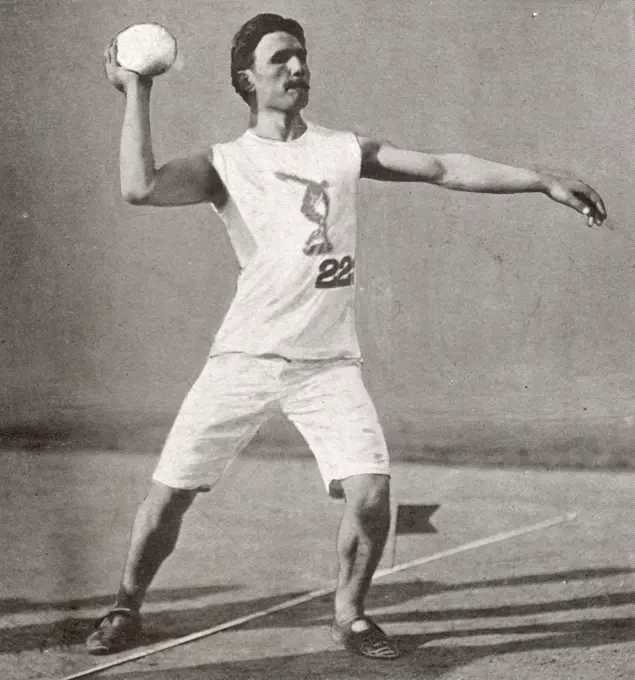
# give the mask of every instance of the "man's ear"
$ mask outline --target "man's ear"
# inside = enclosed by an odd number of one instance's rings
[[[238,78],[241,88],[250,93],[254,91],[253,76],[250,70],[246,70],[238,71]]]

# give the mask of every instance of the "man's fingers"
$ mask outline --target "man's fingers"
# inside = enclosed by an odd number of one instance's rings
[[[116,43],[113,39],[106,48],[104,56],[104,62],[107,64],[113,64],[118,66],[117,57],[117,48]]]
[[[607,211],[602,199],[596,191],[586,184],[580,181],[559,178],[551,195],[556,200],[574,209],[586,218],[589,227],[597,226],[601,226],[604,221],[607,217]]]
[[[110,45],[110,50],[111,56],[113,63],[117,65],[117,66],[121,66],[120,65],[118,61],[118,47],[117,42],[115,38],[113,38]]]
[[[125,92],[125,87],[118,77],[118,70],[120,66],[117,60],[117,47],[116,40],[112,39],[105,51],[103,64],[106,75],[110,81],[118,91]]]
[[[112,45],[111,43],[106,49],[104,56],[104,68],[107,69],[113,64]]]
[[[592,189],[591,190],[591,197],[598,211],[598,212],[602,219],[606,219],[607,215],[607,211],[603,201],[599,194]]]
[[[571,207],[586,217],[590,217],[592,214],[592,208],[575,193],[571,192],[567,198],[565,202]]]
[[[607,215],[606,209],[600,196],[594,190],[589,187],[583,190],[573,191],[574,200],[571,205],[588,218],[588,223],[589,227],[601,225]]]
[[[601,198],[597,192],[588,186],[585,191],[578,192],[579,197],[593,209],[601,219],[605,219],[607,215],[607,212],[604,204]]]
[[[598,215],[597,211],[590,206],[585,202],[574,196],[569,201],[569,205],[587,218],[587,223],[589,227],[592,227],[600,224],[601,220]]]

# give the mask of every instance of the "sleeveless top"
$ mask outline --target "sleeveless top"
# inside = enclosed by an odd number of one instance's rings
[[[215,337],[211,353],[242,352],[254,355],[272,354],[299,360],[358,358],[360,353],[356,332],[354,311],[356,231],[356,196],[361,164],[361,150],[354,133],[334,131],[309,123],[302,137],[287,142],[265,139],[248,130],[235,141],[212,145],[211,160],[227,190],[228,198],[224,207],[213,207],[225,224],[240,266],[235,296]]]

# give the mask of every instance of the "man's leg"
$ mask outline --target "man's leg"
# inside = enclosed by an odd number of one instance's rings
[[[337,539],[337,549],[339,560],[339,572],[335,597],[335,617],[338,624],[343,625],[363,615],[365,598],[368,592],[372,577],[381,558],[388,534],[390,518],[389,493],[389,479],[388,475],[360,474],[341,480],[346,502]]]
[[[376,411],[363,383],[359,362],[343,360],[310,366],[288,367],[289,392],[281,404],[284,412],[303,435],[314,454],[327,490],[333,498],[345,498],[346,503],[337,539],[339,571],[335,600],[335,620],[332,631],[333,638],[354,652],[377,659],[395,659],[399,652],[379,627],[364,614],[364,603],[374,573],[381,558],[389,530],[390,516],[389,498],[390,494],[389,457],[386,444]]]
[[[183,517],[196,495],[197,490],[186,490],[169,487],[154,481],[148,494],[138,509],[132,528],[129,549],[118,594],[115,606],[139,611],[147,590],[162,563],[173,551],[177,541]]]
[[[128,553],[120,586],[113,609],[100,620],[97,628],[86,642],[88,651],[94,654],[101,654],[119,651],[135,643],[141,631],[139,612],[147,590],[161,565],[174,549],[177,541],[183,517],[198,491],[173,488],[154,481],[146,497],[139,507],[132,527]]]
[[[388,532],[390,519],[389,502],[389,476],[382,474],[361,474],[342,479],[341,484],[345,495],[346,505],[338,534],[337,545],[339,560],[339,572],[335,600],[335,619],[332,629],[332,638],[351,651],[375,659],[393,660],[399,656],[399,651],[377,624],[365,614],[365,600],[374,573],[381,558]]]
[[[98,628],[86,641],[88,652],[99,654],[117,651],[132,645],[141,630],[139,612],[147,590],[162,563],[175,548],[183,516],[199,491],[208,490],[219,480],[229,464],[253,436],[268,414],[266,407],[271,398],[271,386],[268,381],[269,375],[255,358],[234,354],[211,357],[183,402],[160,456],[149,493],[138,509],[131,533],[128,555],[114,608],[98,622]]]

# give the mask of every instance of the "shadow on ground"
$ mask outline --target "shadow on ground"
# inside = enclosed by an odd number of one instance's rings
[[[28,612],[47,611],[54,609],[79,609],[89,607],[110,606],[113,601],[113,595],[109,594],[80,599],[47,602],[30,600],[23,598],[16,598],[0,599],[0,615]],[[146,598],[146,602],[171,602],[186,599],[190,599],[230,591],[238,590],[240,586],[213,586],[191,587],[175,589],[159,589],[150,591]]]
[[[635,573],[635,569],[623,567],[592,568],[452,584],[418,580],[391,584],[374,584],[368,602],[368,609],[397,605],[429,595],[486,588],[525,586],[590,580]],[[459,608],[439,610],[417,609],[382,615],[379,619],[383,623],[402,622],[421,623],[422,629],[426,622],[536,615],[579,610],[588,610],[635,604],[635,592],[614,592],[576,598],[476,608]],[[236,602],[221,603],[202,607],[149,613],[144,616],[145,636],[142,644],[150,644],[196,632],[276,605],[306,593],[290,592],[281,595]],[[17,653],[30,650],[50,651],[67,650],[76,645],[81,645],[92,629],[93,622],[84,618],[67,617],[53,623],[29,625],[0,629],[0,652]],[[577,646],[600,644],[604,637],[613,635],[614,623],[620,636],[635,641],[635,626],[622,630],[619,618],[604,621],[521,626],[516,629],[487,629],[483,634],[507,633],[522,629],[522,634],[558,633],[552,642],[556,645],[572,636],[582,641]],[[328,595],[290,609],[255,620],[241,627],[243,630],[282,627],[303,627],[329,623],[332,615],[332,596]],[[171,602],[238,588],[212,587],[152,591],[147,600]],[[20,600],[2,600],[0,604],[0,611],[42,611],[54,606],[50,603],[25,603]],[[76,600],[54,604],[68,609],[111,604],[112,597],[97,597],[84,600]],[[404,648],[413,650],[437,637],[428,635],[404,637]],[[437,652],[442,656],[455,653],[453,648]],[[461,637],[460,631],[452,631],[452,637]],[[586,628],[592,623],[596,633]],[[472,630],[465,635],[482,634]],[[426,659],[430,648],[426,645]]]
[[[436,635],[409,635],[396,638],[404,654],[396,662],[378,662],[355,657],[340,650],[272,658],[263,658],[231,663],[206,664],[193,667],[125,673],[119,676],[122,680],[197,680],[213,678],[217,680],[262,680],[272,678],[280,680],[314,679],[347,680],[376,680],[387,678],[394,680],[419,680],[427,678],[437,678],[458,667],[465,666],[484,658],[520,652],[541,651],[553,651],[571,648],[586,648],[613,643],[635,641],[635,618],[623,618],[564,622],[510,627],[500,627],[461,631],[457,630]],[[480,635],[505,635],[510,634],[537,635],[541,637],[486,645],[446,645],[433,643],[445,639],[468,638]],[[552,661],[547,654],[541,663],[548,665]]]

